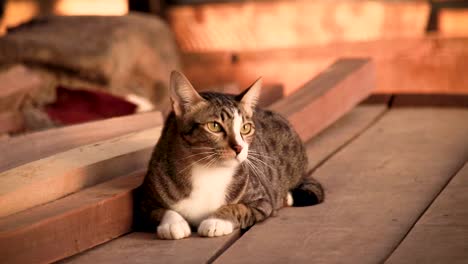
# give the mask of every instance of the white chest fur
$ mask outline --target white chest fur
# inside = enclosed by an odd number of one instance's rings
[[[197,226],[203,220],[220,207],[225,204],[227,188],[231,181],[236,168],[230,167],[219,167],[205,168],[201,166],[194,166],[192,169],[192,191],[189,197],[180,201],[172,206],[171,207],[185,218],[192,225]]]

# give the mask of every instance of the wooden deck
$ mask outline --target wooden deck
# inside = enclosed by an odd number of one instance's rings
[[[341,59],[292,94],[268,106],[289,119],[306,144],[311,170],[326,188],[326,201],[318,206],[281,209],[279,214],[249,229],[218,238],[200,238],[195,233],[189,238],[177,241],[157,240],[154,233],[133,232],[133,191],[141,182],[152,147],[159,137],[162,126],[161,113],[151,113],[50,130],[0,140],[0,148],[7,150],[0,160],[0,263],[44,263],[57,261],[67,263],[334,263],[467,263],[468,257],[468,112],[468,97],[461,95],[389,95],[373,96],[358,105],[370,92],[375,85],[375,67],[371,61],[360,59]]]
[[[468,136],[468,109],[456,107],[390,107],[386,104],[359,105],[318,136],[307,142],[308,155],[315,175],[326,187],[327,199],[322,205],[300,208],[284,208],[279,214],[241,234],[237,232],[229,236],[218,238],[199,238],[194,234],[191,238],[178,241],[156,240],[154,234],[133,232],[62,262],[69,263],[199,263],[207,262],[224,263],[456,263],[466,263],[468,259],[468,194]]]

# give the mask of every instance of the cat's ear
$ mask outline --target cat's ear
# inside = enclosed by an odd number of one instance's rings
[[[197,107],[199,107],[201,103],[206,102],[198,93],[193,87],[186,77],[181,73],[177,71],[172,71],[170,81],[170,96],[172,104],[172,107],[176,115],[176,116],[180,116],[192,110]]]
[[[243,106],[249,111],[253,111],[257,104],[260,96],[260,93],[262,85],[262,78],[260,77],[247,89],[239,95],[238,94],[238,99]]]

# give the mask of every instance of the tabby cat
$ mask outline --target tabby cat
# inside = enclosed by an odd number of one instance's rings
[[[307,159],[304,147],[298,135],[284,118],[273,112],[256,108],[261,88],[261,78],[239,96],[217,93],[197,93],[188,80],[179,72],[173,72],[171,76],[170,93],[173,111],[167,117],[161,137],[155,147],[144,182],[140,187],[140,213],[155,227],[158,223],[157,234],[160,239],[181,239],[191,235],[191,227],[198,228],[199,235],[210,237],[227,235],[237,228],[246,228],[271,216],[281,207],[295,205],[302,206],[320,203],[324,197],[322,186],[307,173]]]

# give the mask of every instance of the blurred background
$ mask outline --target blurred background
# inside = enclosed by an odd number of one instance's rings
[[[468,94],[468,1],[440,0],[434,1],[412,0],[405,1],[305,0],[218,1],[187,0],[1,0],[0,5],[1,19],[0,60],[0,134],[24,132],[145,111],[166,109],[168,104],[167,91],[169,72],[174,69],[182,70],[198,90],[215,89],[227,92],[239,92],[262,75],[267,86],[280,87],[284,96],[292,93],[340,57],[371,57],[377,67],[377,94],[413,93],[422,94]]]

